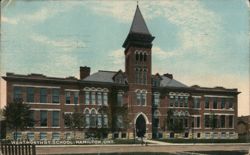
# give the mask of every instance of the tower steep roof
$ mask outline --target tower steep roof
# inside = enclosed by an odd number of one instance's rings
[[[133,20],[130,30],[129,34],[130,33],[137,33],[142,34],[151,35],[148,29],[145,21],[142,15],[138,5],[137,5]]]

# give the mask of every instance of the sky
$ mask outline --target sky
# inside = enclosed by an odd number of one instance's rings
[[[49,76],[61,77],[74,76],[79,77],[79,66],[87,66],[91,67],[91,74],[100,70],[108,70],[117,71],[121,68],[124,72],[124,52],[122,45],[129,31],[131,25],[137,2],[133,0],[123,1],[113,1],[109,0],[97,1],[91,1],[67,0],[61,1],[9,0],[1,10],[1,38],[0,71],[2,76],[9,72],[20,74],[40,73]],[[250,110],[249,91],[249,64],[250,60],[249,51],[249,6],[246,0],[154,0],[156,1],[139,0],[139,7],[146,21],[149,30],[155,38],[153,42],[152,55],[152,73],[172,73],[175,79],[189,86],[196,85],[208,87],[222,86],[226,88],[237,88],[241,92],[239,96],[239,115],[248,115]],[[5,82],[1,79],[1,107],[5,102],[5,97],[6,93]]]

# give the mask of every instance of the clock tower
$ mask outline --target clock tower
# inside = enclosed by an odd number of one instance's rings
[[[151,81],[151,66],[152,62],[151,60],[152,52],[151,50],[152,46],[152,42],[154,38],[149,31],[140,10],[138,5],[137,5],[135,13],[131,27],[128,35],[126,39],[123,44],[125,57],[125,74],[126,74],[129,87],[128,98],[128,116],[132,123],[129,132],[135,136],[144,135],[151,139],[152,129],[151,131],[152,125],[152,104]]]

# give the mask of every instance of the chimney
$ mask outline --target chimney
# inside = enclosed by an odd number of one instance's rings
[[[173,79],[173,75],[168,73],[164,74],[164,76],[170,78],[168,79]]]
[[[84,79],[85,78],[90,75],[90,69],[91,71],[90,67],[84,66],[85,67],[80,67],[80,80]]]

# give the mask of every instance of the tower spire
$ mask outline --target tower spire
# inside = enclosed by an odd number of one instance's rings
[[[154,40],[154,36],[152,36],[148,29],[145,21],[143,17],[139,7],[138,5],[138,1],[137,0],[137,5],[133,20],[131,25],[130,30],[127,37],[122,46],[125,48],[134,44],[134,45],[136,44],[138,46],[143,46],[152,47],[152,41]]]
[[[148,29],[145,21],[141,13],[140,9],[138,5],[138,1],[137,0],[137,5],[133,20],[130,30],[129,34],[130,33],[137,33],[142,34],[151,35]]]

